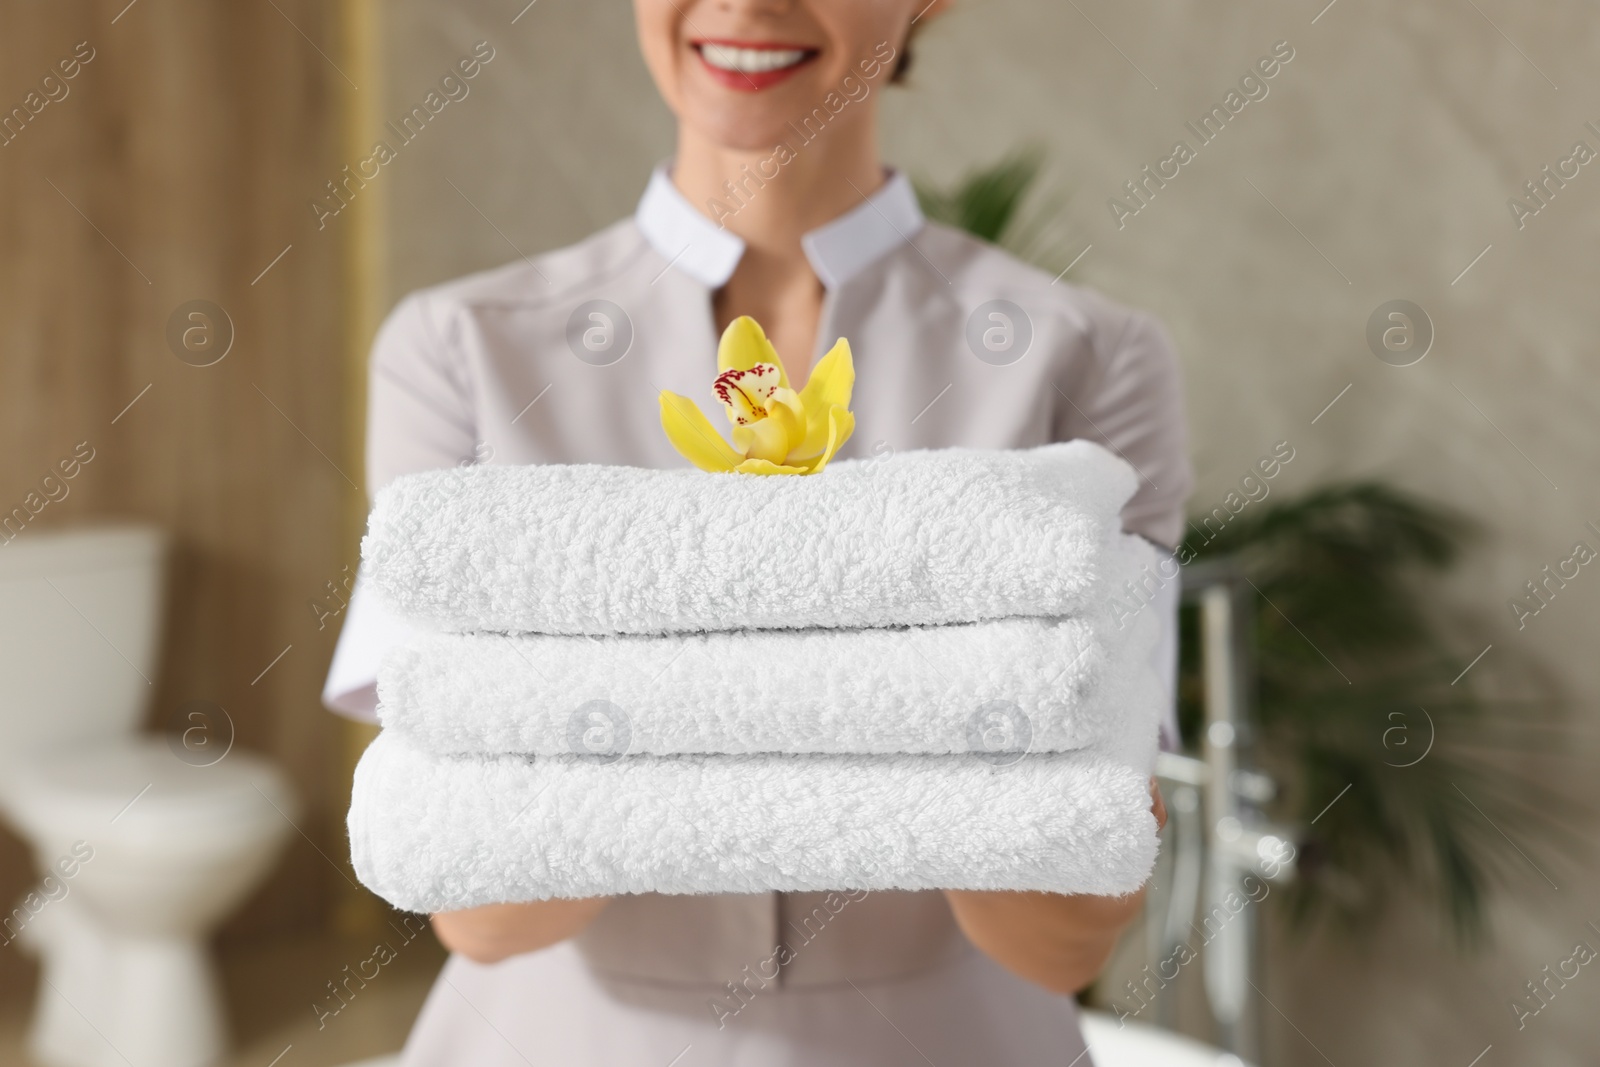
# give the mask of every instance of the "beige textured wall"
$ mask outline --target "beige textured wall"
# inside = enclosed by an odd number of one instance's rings
[[[1382,477],[1457,505],[1486,523],[1489,537],[1458,572],[1440,609],[1457,622],[1462,663],[1493,643],[1474,672],[1490,682],[1526,661],[1549,673],[1574,707],[1574,741],[1543,768],[1553,778],[1578,778],[1594,753],[1600,661],[1593,653],[1600,578],[1586,575],[1520,633],[1505,602],[1545,564],[1564,557],[1600,509],[1594,476],[1600,456],[1595,249],[1600,246],[1600,160],[1587,166],[1519,231],[1505,201],[1582,139],[1598,149],[1600,21],[1584,2],[1511,3],[1243,2],[966,0],[921,39],[913,87],[890,94],[886,126],[889,157],[915,173],[946,179],[1032,139],[1048,145],[1056,177],[1071,188],[1072,254],[1092,243],[1075,276],[1163,317],[1183,351],[1199,486],[1193,504],[1210,506],[1271,443],[1286,438],[1298,449],[1287,489],[1350,476]],[[670,132],[637,57],[623,0],[541,0],[512,24],[520,2],[396,2],[385,36],[390,112],[402,112],[479,39],[498,50],[468,99],[452,105],[385,175],[388,294],[573,241],[630,209],[652,162],[670,150]],[[1322,940],[1274,953],[1265,980],[1270,1064],[1388,1062],[1464,1066],[1492,1042],[1486,1063],[1580,1064],[1600,1045],[1600,977],[1587,973],[1519,1034],[1507,1003],[1543,965],[1562,959],[1600,911],[1592,852],[1548,870],[1557,891],[1528,870],[1500,903],[1497,948],[1468,960],[1442,952],[1426,917],[1399,918],[1358,947]],[[1286,40],[1295,56],[1234,121],[1120,230],[1106,204],[1147,163],[1155,164],[1255,61]],[[1363,338],[1369,314],[1397,297],[1421,304],[1437,332],[1428,358],[1403,369],[1376,360]]]

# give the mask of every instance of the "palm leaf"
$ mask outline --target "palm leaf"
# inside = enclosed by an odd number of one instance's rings
[[[1462,515],[1382,484],[1330,485],[1294,500],[1251,506],[1234,516],[1197,517],[1180,558],[1230,556],[1251,584],[1256,608],[1251,636],[1256,754],[1264,767],[1290,785],[1275,814],[1306,826],[1301,879],[1288,891],[1289,915],[1302,930],[1321,920],[1355,931],[1393,903],[1397,886],[1436,901],[1447,930],[1463,945],[1479,942],[1486,932],[1487,901],[1498,883],[1543,876],[1533,854],[1582,839],[1548,813],[1569,809],[1572,803],[1518,771],[1517,759],[1551,755],[1555,734],[1528,728],[1553,723],[1550,703],[1486,703],[1466,683],[1452,684],[1462,666],[1422,607],[1427,579],[1452,565],[1477,528]],[[1191,610],[1183,619],[1179,709],[1187,736],[1196,736],[1201,716],[1197,625]]]

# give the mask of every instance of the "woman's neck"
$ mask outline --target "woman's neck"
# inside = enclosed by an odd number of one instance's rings
[[[749,315],[760,321],[782,357],[792,379],[803,383],[814,355],[824,292],[800,242],[806,233],[856,208],[885,182],[871,114],[862,114],[853,122],[836,124],[816,139],[784,151],[749,151],[726,149],[680,127],[677,153],[672,173],[673,182],[691,203],[745,241],[746,251],[729,282],[713,298],[718,332],[739,315]],[[732,182],[736,196],[724,185]]]
[[[876,143],[875,115],[867,112],[836,122],[813,140],[796,146],[792,140],[785,149],[736,150],[712,143],[689,128],[681,127],[672,175],[675,185],[695,206],[756,249],[803,258],[800,240],[805,233],[856,207],[884,183],[883,171]]]

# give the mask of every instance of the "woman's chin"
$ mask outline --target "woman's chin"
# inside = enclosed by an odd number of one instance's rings
[[[735,152],[771,152],[780,144],[793,142],[795,135],[789,124],[790,116],[768,107],[755,108],[735,106],[711,109],[699,115],[680,117],[685,124],[693,127],[700,137],[722,149]]]

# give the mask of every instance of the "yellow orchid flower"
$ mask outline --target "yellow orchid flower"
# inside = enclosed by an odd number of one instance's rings
[[[669,441],[689,461],[704,471],[758,474],[813,474],[821,472],[854,430],[854,418],[849,409],[855,374],[850,346],[842,337],[816,365],[799,393],[791,387],[783,363],[757,321],[743,315],[727,326],[718,348],[718,374],[711,388],[732,423],[732,445],[722,437],[692,400],[666,390],[660,393],[661,422]]]

